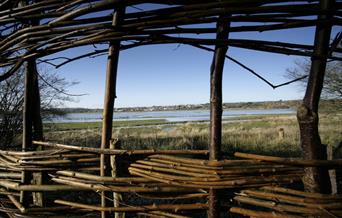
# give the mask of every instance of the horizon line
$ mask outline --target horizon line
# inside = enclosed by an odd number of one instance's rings
[[[128,108],[143,108],[162,107],[171,107],[178,106],[197,105],[201,105],[210,104],[210,102],[205,102],[207,103],[196,103],[180,104],[160,105],[142,106],[128,106],[118,107],[114,107],[115,109]],[[281,100],[274,100],[256,101],[246,101],[228,102],[224,102],[221,104],[227,104],[252,103],[257,103],[276,102],[281,102],[296,101],[300,101],[303,99],[291,99],[283,100],[279,99]],[[81,108],[84,109],[104,109],[101,107],[59,107],[62,109],[68,108],[73,109]],[[320,99],[323,100],[335,100],[335,99]]]

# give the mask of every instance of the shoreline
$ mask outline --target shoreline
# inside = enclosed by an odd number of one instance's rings
[[[155,127],[169,125],[192,124],[207,124],[210,122],[208,119],[200,120],[176,121],[169,121],[166,119],[140,119],[136,120],[132,119],[133,120],[113,120],[113,128],[136,128],[151,127]],[[91,121],[89,122],[64,122],[48,123],[44,123],[46,130],[53,130],[53,129],[61,131],[73,130],[92,129],[98,129],[102,128],[102,121]],[[222,123],[237,122],[251,121],[255,121],[261,119],[271,117],[287,117],[294,116],[294,113],[285,113],[281,114],[271,114],[249,115],[245,115],[233,117],[227,117],[222,119]]]
[[[269,109],[291,109],[296,110],[297,106],[301,103],[301,100],[280,100],[278,101],[270,101],[248,102],[224,103],[222,105],[224,110],[246,110]],[[113,112],[152,112],[175,111],[179,111],[202,110],[209,110],[210,103],[203,103],[199,104],[189,104],[175,105],[153,106],[147,106],[125,107],[115,108]],[[59,108],[60,111],[67,114],[70,113],[85,113],[83,114],[92,113],[102,113],[102,108],[84,108],[80,107],[70,108],[64,107],[66,108]],[[320,103],[322,110],[331,109],[332,110],[342,104],[342,99],[322,99]]]
[[[208,121],[210,116],[210,110],[183,110],[181,111],[167,111],[145,112],[114,112],[114,117],[113,122],[121,122],[128,121],[143,122],[146,120],[165,120],[172,123],[175,122],[205,121]],[[233,109],[231,110],[223,110],[222,119],[236,119],[241,117],[252,116],[272,115],[291,114],[295,114],[295,110],[291,109]],[[79,123],[102,122],[102,114],[98,112],[96,113],[71,113],[64,116],[59,116],[43,121],[45,123]]]

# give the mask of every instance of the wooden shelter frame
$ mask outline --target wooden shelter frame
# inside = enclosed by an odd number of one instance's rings
[[[95,151],[100,155],[100,177],[111,177],[110,166],[111,156],[106,154],[118,154],[136,151],[120,151],[116,148],[110,147],[112,132],[113,111],[116,94],[116,81],[120,51],[146,45],[180,43],[213,52],[213,59],[210,72],[210,140],[208,148],[210,161],[220,161],[222,157],[221,152],[222,108],[222,78],[225,59],[227,58],[238,64],[257,76],[273,88],[288,84],[294,81],[278,85],[274,85],[237,60],[227,55],[228,47],[233,47],[280,54],[311,57],[311,67],[305,96],[297,114],[300,130],[304,160],[326,160],[324,148],[320,140],[318,129],[318,105],[321,93],[327,61],[342,61],[340,44],[342,37],[341,31],[330,43],[332,27],[342,25],[342,2],[333,0],[214,0],[61,0],[5,0],[0,3],[0,67],[4,69],[0,77],[0,83],[17,73],[19,68],[26,67],[23,118],[23,135],[22,152],[29,152],[42,149],[40,146],[50,144],[38,142],[43,140],[43,131],[40,113],[40,103],[37,67],[37,63],[46,63],[58,68],[73,61],[102,54],[108,54],[102,132],[101,148]],[[246,39],[235,39],[230,37],[228,33],[241,32],[262,32],[289,29],[305,28],[306,27],[316,27],[314,45]],[[329,186],[327,178],[327,169],[310,164],[305,166],[304,182],[307,190],[312,192],[329,193]],[[98,49],[75,57],[50,57],[59,52],[76,47],[107,43],[110,48],[102,50]],[[220,210],[217,189],[209,188],[209,205],[202,208],[208,208],[208,218],[219,217]],[[29,185],[33,175],[23,169],[21,177],[21,185]],[[20,206],[27,207],[25,202],[29,202],[26,190],[21,189]],[[103,188],[101,202],[103,208],[108,207],[107,192]],[[42,178],[38,174],[34,176],[38,185],[42,183]],[[161,5],[156,9],[151,9],[145,4],[156,4]],[[195,35],[215,34],[214,38],[193,36]],[[108,211],[102,210],[102,217],[108,217]],[[129,12],[128,8],[140,8],[147,8]],[[43,200],[37,200],[36,205],[43,205]],[[208,24],[208,27],[196,26],[198,24]],[[42,198],[38,192],[36,199]],[[205,151],[192,151],[204,154]],[[175,154],[183,151],[174,151]]]

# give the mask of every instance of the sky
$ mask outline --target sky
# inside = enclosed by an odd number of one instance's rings
[[[117,96],[115,107],[128,107],[162,105],[195,104],[208,103],[210,95],[210,67],[213,54],[187,45],[170,44],[168,45],[152,45],[140,47],[120,52],[117,85]],[[223,76],[223,102],[244,102],[267,101],[290,100],[303,98],[303,89],[297,84],[292,84],[275,90],[236,64],[226,59]],[[94,58],[87,58],[76,61],[55,70],[61,77],[65,77],[69,81],[76,81],[80,83],[68,89],[70,94],[87,94],[81,97],[77,97],[74,102],[68,102],[63,106],[72,107],[103,108],[106,65],[106,55]],[[282,55],[230,47],[227,54],[251,68],[273,83],[278,84],[288,81],[285,76],[287,68],[294,68],[294,60],[303,60],[303,57]],[[242,39],[256,39],[311,44],[314,40],[314,28],[296,29],[264,32],[232,33],[229,38]],[[62,55],[76,56],[86,51],[90,51],[94,48],[89,46],[66,51]],[[338,32],[342,28],[334,28],[332,37]]]

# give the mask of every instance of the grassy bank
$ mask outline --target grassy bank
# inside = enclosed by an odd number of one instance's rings
[[[227,120],[223,123],[222,136],[222,149],[226,152],[231,153],[235,151],[253,152],[267,154],[275,154],[285,156],[296,156],[300,155],[299,139],[299,133],[298,126],[295,115],[268,115],[266,116],[252,116],[244,117],[234,120]],[[156,120],[120,121],[114,123],[113,137],[118,138],[122,141],[123,148],[128,149],[144,149],[148,148],[169,149],[204,149],[208,146],[209,126],[208,122],[191,122],[171,124],[164,119]],[[58,124],[52,128],[46,134],[46,139],[49,140],[67,144],[90,146],[99,147],[101,136],[101,123],[66,123],[64,124]],[[342,111],[329,112],[321,113],[320,118],[320,132],[323,144],[334,144],[342,139]],[[280,129],[284,129],[284,137],[279,136]]]
[[[60,123],[46,123],[44,127],[46,131],[59,131],[76,130],[93,129],[97,129],[102,127],[102,122],[64,122]],[[113,128],[127,127],[136,126],[146,126],[161,125],[169,123],[166,119],[149,119],[147,120],[137,120],[117,121],[113,122]]]

